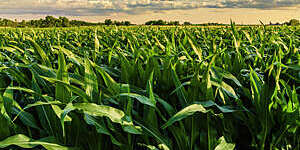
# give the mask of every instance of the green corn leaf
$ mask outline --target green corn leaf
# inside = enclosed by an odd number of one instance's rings
[[[86,114],[97,117],[106,117],[110,118],[111,121],[117,123],[124,125],[131,125],[133,124],[122,119],[125,117],[125,113],[122,111],[118,109],[108,106],[101,105],[97,105],[92,103],[77,103],[70,106],[68,106],[74,109],[80,110],[84,112]]]
[[[153,70],[150,75],[149,79],[147,83],[147,91],[149,94],[149,99],[155,106],[156,104],[156,102],[153,91]]]
[[[194,51],[197,55],[200,62],[202,61],[202,51],[200,47],[199,48],[195,46],[192,40],[188,37],[188,41]]]
[[[92,66],[96,69],[96,71],[100,73],[105,83],[105,84],[113,94],[115,94],[119,93],[120,89],[119,89],[120,87],[116,81],[107,73],[104,69],[92,62],[91,61]]]
[[[30,104],[26,105],[23,109],[25,110],[33,107],[45,105],[59,105],[63,104],[59,101],[55,101],[47,102],[38,101],[38,102],[33,103],[35,104]]]
[[[48,56],[47,55],[43,49],[32,39],[28,37],[27,36],[27,40],[31,42],[37,55],[42,59],[44,65],[48,66],[46,67],[51,67],[51,63]]]
[[[8,136],[10,135],[9,126],[10,122],[9,124],[9,118],[10,118],[5,109],[3,99],[1,95],[0,96],[0,139],[4,139],[3,138]]]
[[[185,106],[187,103],[186,92],[183,86],[182,87],[182,83],[181,83],[175,70],[175,66],[172,66],[172,75],[173,81],[176,87],[176,89],[178,88],[177,92],[176,93],[179,98],[181,105]]]
[[[62,81],[66,83],[69,83],[69,77],[68,73],[64,56],[62,52],[60,50],[58,57],[58,65],[57,76],[56,74],[57,80],[58,80]],[[67,86],[61,83],[57,83],[56,86],[56,90],[55,95],[56,99],[64,103],[67,103],[69,100],[71,96],[71,94]]]
[[[167,123],[165,123],[162,127],[163,129],[167,128],[167,127],[172,125],[172,124],[185,118],[192,115],[197,112],[206,113],[209,111],[207,110],[200,104],[194,104],[189,106],[188,106],[177,113],[168,120]]]
[[[84,118],[87,124],[95,126],[98,133],[109,135],[111,139],[112,143],[118,146],[122,146],[122,144],[116,139],[114,137],[110,132],[105,126],[104,124],[100,123],[93,117],[89,115],[88,116],[86,113]]]
[[[121,96],[127,96],[133,98],[137,100],[143,104],[153,107],[157,107],[156,106],[155,102],[151,101],[148,97],[144,96],[134,93],[122,93],[118,95]]]
[[[38,106],[51,105],[51,106],[53,110],[59,119],[60,117],[61,119],[61,115],[63,112],[63,110],[59,109],[61,108],[56,105],[61,105],[63,104],[59,101],[57,101],[45,102],[39,101],[33,104],[29,104],[24,107],[24,110],[34,107]],[[65,121],[72,121],[72,118],[68,116],[66,116]]]
[[[213,81],[211,81],[211,84],[220,88],[222,88],[223,92],[224,91],[230,96],[236,99],[238,99],[238,97],[234,90],[231,86],[226,83],[222,81],[220,84]]]
[[[143,129],[143,133],[146,133],[144,134],[154,137],[159,143],[163,143],[161,144],[165,146],[163,147],[170,147],[170,143],[167,139],[167,138],[160,134],[160,132],[155,128],[151,128],[153,127],[146,125],[148,124],[143,123],[143,125],[141,122],[135,121],[135,123]]]
[[[66,56],[68,56],[69,59],[73,62],[79,66],[82,66],[80,65],[84,64],[83,60],[78,56],[71,51],[65,48],[61,47],[55,47],[54,45],[54,48],[56,48],[63,52]]]
[[[138,143],[139,146],[146,148],[149,150],[160,150],[158,149],[154,146],[153,145],[149,145]]]
[[[97,98],[98,90],[98,83],[96,74],[95,74],[88,58],[86,58],[85,61],[85,66],[84,64],[85,70],[85,84],[86,94],[92,99],[90,100],[97,101],[98,97]]]
[[[16,118],[19,117],[22,122],[23,123],[27,126],[37,129],[39,129],[40,131],[40,129],[36,120],[33,115],[29,113],[18,109],[19,108],[14,107],[13,106],[12,111],[11,113],[17,115],[14,120],[18,119]]]
[[[61,117],[64,111],[58,106],[56,105],[51,105],[52,108],[58,118],[61,119]],[[64,121],[70,122],[71,120],[72,122],[72,118],[70,116],[66,115],[64,119]]]
[[[17,135],[9,137],[2,141],[0,141],[0,148],[5,148],[9,146],[15,145],[20,147],[22,148],[26,148],[31,149],[39,145],[43,146],[45,149],[50,150],[72,150],[75,148],[71,148],[59,145],[59,144],[48,142],[49,141],[53,141],[51,142],[55,141],[53,139],[55,138],[51,137],[46,138],[39,140],[34,140],[24,135],[20,134]]]
[[[90,98],[84,91],[79,88],[75,86],[71,85],[70,84],[60,80],[55,79],[42,76],[40,77],[50,82],[55,83],[59,83],[64,85],[68,87],[70,90],[72,92],[83,98],[84,101],[88,101]]]
[[[239,111],[250,111],[245,108],[241,108],[229,106],[221,106],[212,101],[202,101],[200,102],[198,101],[194,103],[199,104],[200,104],[204,107],[206,108],[214,106],[218,108],[222,113],[231,113]]]
[[[220,143],[215,147],[215,150],[234,150],[235,148],[235,144],[229,143],[227,143],[224,137],[220,137],[222,138],[219,138],[218,142]]]
[[[97,29],[95,32],[95,40],[94,44],[95,50],[95,57],[97,53],[98,55],[99,51],[100,45],[97,34]]]

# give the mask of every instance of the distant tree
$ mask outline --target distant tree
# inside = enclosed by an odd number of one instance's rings
[[[179,21],[171,21],[166,24],[170,25],[179,25],[180,24]]]
[[[17,27],[26,27],[26,22],[27,21],[23,20],[19,23],[18,23]]]
[[[300,24],[299,20],[295,19],[291,19],[290,21],[283,23],[284,25],[295,26],[300,25]]]
[[[31,20],[27,21],[23,20],[19,22],[15,19],[16,20],[2,19],[0,17],[0,26],[3,27],[55,27],[61,27],[82,26],[90,26],[105,25],[109,25],[126,26],[133,25],[128,21],[112,21],[111,19],[107,19],[103,22],[93,23],[84,21],[76,20],[70,20],[66,17],[62,17],[56,18],[52,16],[45,16],[47,17],[36,20]],[[151,20],[146,22],[145,21],[145,25],[180,25],[180,21],[173,21],[155,20]],[[300,21],[296,19],[291,19],[291,20],[284,23],[282,24],[284,25],[288,25],[295,26],[300,25]],[[196,25],[207,26],[211,26],[226,25],[228,24],[214,23],[205,23],[201,24],[194,24]],[[182,24],[184,25],[194,25],[191,23],[186,21]],[[270,25],[282,25],[279,23],[275,24],[271,22],[270,21]]]
[[[144,24],[147,25],[165,25],[169,24],[165,21],[161,20],[151,20],[153,21],[148,21]]]
[[[156,23],[156,25],[166,25],[166,21],[160,20],[159,19]]]
[[[0,22],[1,20],[0,25],[2,26],[6,26],[15,27],[16,24],[15,21],[14,21],[7,19],[1,19]]]
[[[51,16],[46,16],[45,20],[44,21],[45,27],[54,27],[55,25],[55,23],[57,19]]]
[[[153,25],[153,21],[148,21],[144,24],[147,25]]]
[[[80,26],[89,26],[102,25],[105,23],[93,23],[82,21],[74,20],[70,21],[69,19],[65,17],[61,17],[57,18],[51,16],[47,16],[43,19],[35,20],[31,20],[27,21],[23,20],[20,22],[19,22],[15,19],[14,21],[7,19],[1,19],[0,17],[0,26],[19,27],[57,27],[61,27]]]
[[[296,19],[292,19],[289,21],[289,25],[294,26],[300,25],[300,21]]]
[[[61,26],[64,27],[69,27],[70,26],[70,22],[68,18],[64,17],[59,17],[60,23],[61,21]]]
[[[112,25],[112,23],[113,23],[111,19],[106,19],[104,23],[106,25]]]
[[[189,22],[184,22],[183,25],[193,25]]]
[[[132,24],[128,21],[125,21],[124,24],[126,26],[128,26]]]

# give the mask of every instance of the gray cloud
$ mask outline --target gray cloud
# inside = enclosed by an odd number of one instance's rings
[[[262,9],[267,8],[267,9],[274,8],[283,7],[296,6],[300,4],[300,0],[227,0],[223,2],[222,3],[223,7],[230,8],[234,7],[239,8],[258,8]]]
[[[84,15],[106,15],[112,13],[119,12],[130,13],[128,14],[142,13],[146,11],[158,11],[180,9],[208,8],[250,8],[269,9],[273,9],[282,7],[286,7],[295,6],[298,8],[300,4],[300,0],[0,0],[0,14],[40,14],[63,15],[73,15],[77,16]]]

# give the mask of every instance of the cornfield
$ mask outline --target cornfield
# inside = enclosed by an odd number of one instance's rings
[[[184,27],[155,27],[139,26],[130,28],[111,26],[64,28],[30,29],[0,28],[0,149],[36,149],[59,150],[77,149],[88,150],[139,150],[143,149],[156,150],[246,150],[250,149],[271,150],[293,150],[300,149],[300,107],[299,103],[300,77],[300,27],[268,26],[236,27],[233,22],[231,26],[218,28]]]

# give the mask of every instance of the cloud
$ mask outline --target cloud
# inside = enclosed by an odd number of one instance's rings
[[[138,13],[142,13],[148,11],[159,11],[174,10],[178,9],[182,10],[186,9],[203,8],[249,8],[270,9],[294,6],[299,7],[300,3],[300,0],[0,0],[0,14],[40,14],[63,15],[71,15],[75,16],[88,15],[107,15],[111,13],[122,12],[131,14]]]
[[[227,8],[258,8],[262,9],[266,8],[270,9],[271,8],[276,8],[283,7],[296,6],[300,4],[300,0],[227,0],[223,2],[222,1],[222,5]]]

